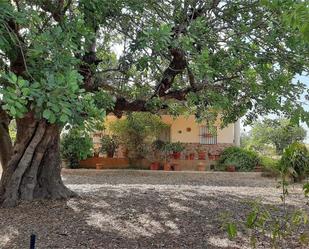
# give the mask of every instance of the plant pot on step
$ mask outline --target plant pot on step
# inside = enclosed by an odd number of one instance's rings
[[[160,166],[159,162],[152,162],[150,166],[150,170],[159,170]]]
[[[236,170],[236,169],[235,165],[228,165],[226,169],[228,172],[235,172]]]
[[[181,155],[181,152],[173,152],[172,156],[174,157],[172,158],[177,160],[180,159]]]
[[[255,165],[254,171],[257,172],[262,172],[263,170],[262,166],[258,165],[256,167]]]
[[[201,160],[206,160],[206,152],[198,152],[198,159]]]
[[[164,171],[171,171],[171,164],[169,162],[165,162],[167,163],[164,163]]]
[[[107,157],[109,158],[113,158],[114,156],[114,152],[107,152]]]
[[[216,159],[215,155],[208,154],[210,155],[208,155],[210,161],[211,160],[215,160]]]
[[[93,155],[93,157],[98,158],[99,156],[99,152],[94,152]]]
[[[197,164],[199,165],[197,167],[198,171],[205,171],[205,164],[201,162]]]

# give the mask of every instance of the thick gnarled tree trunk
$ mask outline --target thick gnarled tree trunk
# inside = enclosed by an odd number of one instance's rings
[[[9,133],[9,128],[10,120],[8,116],[5,111],[2,110],[0,106],[0,163],[4,169],[5,167],[6,169],[9,160],[10,160],[12,154],[13,148],[11,140]]]
[[[62,199],[74,196],[76,195],[64,185],[61,178],[61,164],[59,147],[60,137],[60,131],[57,125],[48,124],[45,120],[36,121],[32,113],[28,113],[24,118],[17,120],[17,138],[13,149],[13,153],[6,167],[4,167],[0,183],[0,202],[3,206],[8,207],[15,206],[19,200],[26,200],[30,201],[34,199]]]

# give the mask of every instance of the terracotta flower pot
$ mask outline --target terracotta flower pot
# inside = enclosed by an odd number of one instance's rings
[[[171,164],[167,162],[167,163],[164,164],[164,171],[170,171],[171,169]]]
[[[226,170],[229,172],[235,172],[236,171],[236,167],[234,165],[231,165],[227,166]]]
[[[173,152],[172,156],[173,154],[173,159],[177,159],[176,160],[180,159],[181,155],[181,153],[179,152]]]
[[[198,166],[198,171],[205,171],[205,167],[204,163],[199,163]]]
[[[114,156],[114,152],[107,152],[107,157],[109,158],[113,158]]]
[[[159,162],[152,162],[150,166],[150,170],[159,170],[160,165]]]
[[[201,160],[206,160],[206,153],[204,152],[199,152],[198,155],[198,159]]]
[[[262,172],[263,170],[262,166],[257,165],[256,167],[255,165],[254,171],[257,172]]]
[[[210,154],[209,155],[209,160],[215,160],[215,156]]]
[[[214,158],[214,160],[219,160],[220,159],[220,155],[215,155]]]

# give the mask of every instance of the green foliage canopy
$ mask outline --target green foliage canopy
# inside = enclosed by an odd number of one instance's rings
[[[253,123],[252,129],[249,133],[248,137],[245,138],[243,142],[243,146],[252,149],[256,150],[263,153],[269,149],[268,145],[271,145],[275,147],[277,154],[282,154],[283,150],[287,147],[294,142],[299,141],[303,141],[306,136],[306,130],[302,127],[291,123],[290,120],[284,119],[265,119],[262,121]]]
[[[44,118],[50,122],[60,124],[82,122],[86,119],[98,118],[104,115],[106,110],[120,116],[125,111],[155,111],[166,109],[175,114],[182,112],[194,113],[199,118],[214,118],[221,111],[224,123],[235,121],[238,117],[246,115],[249,121],[269,112],[282,113],[296,121],[308,121],[308,113],[304,111],[299,100],[302,94],[307,92],[306,86],[300,82],[292,83],[294,75],[308,72],[308,3],[301,1],[209,1],[177,0],[172,2],[163,0],[153,1],[127,0],[55,1],[18,1],[0,0],[0,106],[14,118],[21,118],[27,112],[34,112],[37,118]]]

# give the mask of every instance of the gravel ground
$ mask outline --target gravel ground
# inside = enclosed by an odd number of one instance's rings
[[[227,239],[224,231],[220,228],[222,223],[219,217],[225,212],[230,212],[238,217],[243,217],[248,209],[247,201],[257,198],[270,205],[280,205],[280,194],[274,179],[262,178],[259,173],[187,172],[163,172],[123,170],[106,170],[102,171],[90,170],[63,170],[63,179],[67,185],[78,193],[80,197],[64,201],[40,201],[32,203],[23,203],[14,209],[0,209],[0,249],[28,248],[30,233],[37,234],[37,248],[115,248],[142,249],[163,248],[177,249],[188,248],[218,249],[223,248],[248,248],[247,238],[241,238],[231,242]],[[289,207],[296,206],[303,209],[306,202],[302,194],[300,185],[296,185],[291,188],[288,203]],[[303,248],[294,244],[291,248]],[[270,248],[262,244],[260,248]]]

